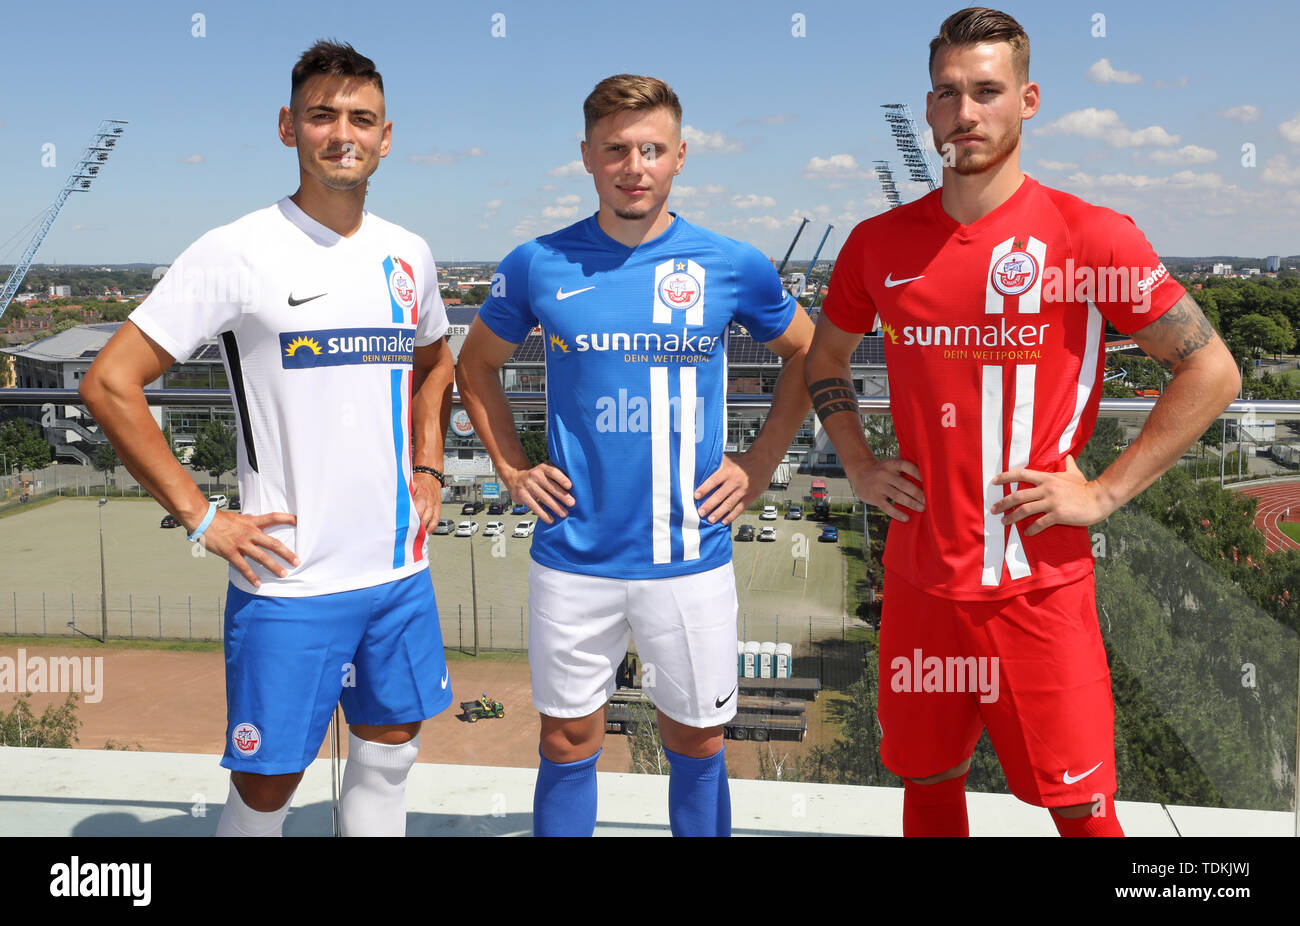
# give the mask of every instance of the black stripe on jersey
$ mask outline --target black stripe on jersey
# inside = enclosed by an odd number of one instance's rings
[[[254,472],[258,472],[258,467],[248,411],[245,387],[237,342],[232,332],[223,332],[222,338],[231,378],[231,386],[235,399],[241,424],[246,455],[250,469]]]

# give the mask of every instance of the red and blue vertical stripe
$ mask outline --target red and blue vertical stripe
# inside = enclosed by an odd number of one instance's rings
[[[411,427],[410,421],[413,383],[413,371],[409,368],[390,370],[391,407],[396,476],[393,566],[398,568],[421,559],[425,537],[424,526],[419,525],[408,547],[407,541],[412,513],[412,488],[407,473],[413,450],[409,442]],[[418,318],[418,298],[412,301],[408,322],[406,309],[395,295],[390,281],[395,270],[400,268],[414,285],[414,274],[409,264],[400,258],[389,256],[383,262],[385,281],[389,288],[393,324],[401,325],[416,325]]]

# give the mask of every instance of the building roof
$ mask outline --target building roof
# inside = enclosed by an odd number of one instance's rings
[[[79,325],[35,341],[12,348],[0,348],[6,354],[46,362],[64,362],[93,359],[123,323],[119,322],[98,323]],[[220,362],[220,348],[215,338],[199,346],[185,362]]]

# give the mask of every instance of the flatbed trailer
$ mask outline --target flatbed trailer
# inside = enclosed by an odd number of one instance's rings
[[[739,741],[752,740],[761,742],[771,739],[790,739],[802,741],[807,733],[806,701],[797,699],[781,699],[741,694],[737,704],[738,712],[735,718],[723,725],[725,738]],[[645,722],[648,714],[650,723],[657,725],[657,716],[649,699],[639,689],[619,689],[606,707],[606,732],[634,735],[639,724]]]
[[[739,678],[739,690],[744,695],[766,696],[776,698],[789,698],[816,701],[821,688],[820,680],[815,678],[743,678]]]

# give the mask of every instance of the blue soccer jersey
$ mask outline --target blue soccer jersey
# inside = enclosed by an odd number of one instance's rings
[[[497,336],[518,344],[540,323],[545,339],[549,459],[571,479],[575,504],[566,518],[538,524],[531,551],[535,561],[558,570],[626,579],[667,577],[705,571],[731,561],[730,528],[698,517],[694,490],[721,465],[726,434],[726,349],[729,324],[739,321],[758,342],[771,341],[785,332],[797,309],[768,259],[751,246],[704,230],[677,216],[663,235],[632,249],[605,235],[594,216],[514,249],[497,268],[500,278],[478,316]]]

